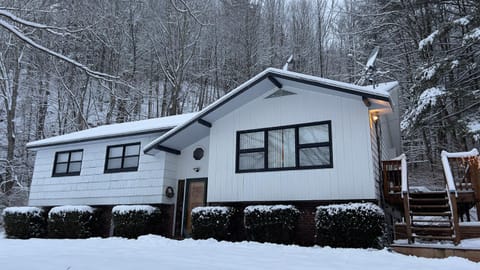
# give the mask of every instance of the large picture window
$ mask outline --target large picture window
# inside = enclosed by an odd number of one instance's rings
[[[72,151],[56,152],[55,157],[53,172],[53,177],[66,176],[71,176],[80,175],[82,160],[83,154],[83,150],[74,150]]]
[[[330,121],[303,124],[242,131],[237,131],[237,147],[236,172],[245,172],[268,171],[294,169],[333,168],[332,159],[331,126]]]
[[[105,166],[105,172],[108,173],[116,172],[135,171],[138,169],[139,156],[140,150],[140,143],[132,143],[134,144],[129,144],[110,146],[107,147],[107,154]]]

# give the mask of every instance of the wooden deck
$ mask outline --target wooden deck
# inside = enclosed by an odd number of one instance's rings
[[[475,206],[476,200],[474,191],[459,191],[457,199],[457,205],[459,212],[460,218],[470,209]],[[397,209],[403,212],[404,203],[400,193],[398,192],[392,192],[385,195],[385,201]],[[465,221],[471,221],[466,218]]]
[[[480,262],[480,249],[467,248],[447,246],[448,247],[438,246],[430,246],[426,245],[424,246],[420,245],[402,244],[394,244],[390,246],[390,249],[398,253],[406,255],[411,255],[419,257],[432,258],[445,258],[453,256],[464,258],[470,260],[474,262]]]
[[[397,239],[403,234],[402,238],[407,239],[409,244],[419,241],[429,241],[433,242],[447,240],[456,245],[460,244],[460,240],[470,237],[480,238],[480,227],[469,227],[461,226],[461,221],[470,221],[470,209],[475,206],[477,210],[476,220],[480,220],[480,157],[478,151],[475,149],[469,152],[450,153],[442,151],[442,162],[445,178],[445,189],[440,191],[419,190],[410,190],[408,182],[407,159],[404,154],[393,160],[383,161],[382,168],[382,174],[383,178],[382,189],[385,202],[403,214],[403,228],[395,228],[395,235]]]
[[[460,239],[463,240],[465,239],[480,238],[480,223],[477,225],[471,225],[467,223],[460,223],[460,227],[459,225],[460,231]],[[406,229],[406,225],[403,223],[398,223],[394,225],[394,236],[395,240],[406,239],[407,239]],[[478,248],[480,249],[480,245]]]

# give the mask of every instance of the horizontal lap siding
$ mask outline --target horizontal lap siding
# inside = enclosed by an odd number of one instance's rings
[[[165,169],[165,153],[161,152],[154,156],[144,155],[141,151],[138,172],[104,173],[104,169],[107,145],[111,145],[141,142],[141,148],[158,136],[152,134],[86,142],[38,149],[37,153],[29,200],[29,205],[44,206],[71,204],[108,205],[117,204],[158,203],[173,203],[173,199],[169,199],[164,196],[165,185],[170,184],[164,182],[165,174],[173,174]],[[53,168],[55,153],[59,151],[67,151],[77,149],[83,149],[82,167],[80,176],[51,177]]]
[[[375,199],[375,187],[372,163],[368,111],[360,98],[345,98],[297,90],[298,94],[283,97],[266,99],[261,98],[253,101],[227,115],[214,123],[210,135],[210,151],[208,197],[208,201],[255,201],[310,200]],[[285,171],[246,173],[235,174],[236,131],[319,121],[332,120],[333,168],[329,169],[294,170]]]

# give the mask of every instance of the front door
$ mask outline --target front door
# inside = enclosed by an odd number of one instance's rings
[[[207,178],[202,178],[200,179],[186,179],[185,196],[185,202],[183,207],[184,211],[183,228],[183,237],[189,237],[191,234],[192,223],[191,214],[192,209],[199,206],[206,206],[207,182]]]

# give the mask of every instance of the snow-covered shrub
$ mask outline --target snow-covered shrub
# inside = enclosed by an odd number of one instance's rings
[[[322,206],[317,207],[315,218],[316,232],[316,243],[322,246],[358,248],[370,248],[368,247],[378,248],[382,247],[382,240],[384,235],[385,223],[385,218],[383,210],[375,204],[369,203],[352,203],[348,204],[342,204]]]
[[[100,225],[98,222],[94,208],[85,205],[73,206],[65,205],[67,206],[60,206],[52,208],[49,212],[48,217],[48,233],[51,238],[86,238],[100,235]]]
[[[149,234],[159,234],[161,221],[160,210],[156,207],[148,205],[121,205],[113,207],[112,214],[114,226],[114,236],[130,238],[136,238],[139,236]]]
[[[26,239],[34,237],[44,237],[46,234],[47,225],[45,213],[42,208],[34,207],[8,207],[3,210],[3,215],[5,231],[7,237],[11,238],[15,238]]]
[[[192,210],[192,237],[195,239],[204,239],[213,238],[219,240],[231,240],[231,231],[232,219],[235,213],[234,208],[218,206],[212,207],[197,207]]]
[[[300,212],[293,205],[256,205],[252,206],[249,206],[244,209],[244,221],[246,236],[248,240],[263,242],[267,242],[287,244],[292,243],[294,239],[294,234]]]

